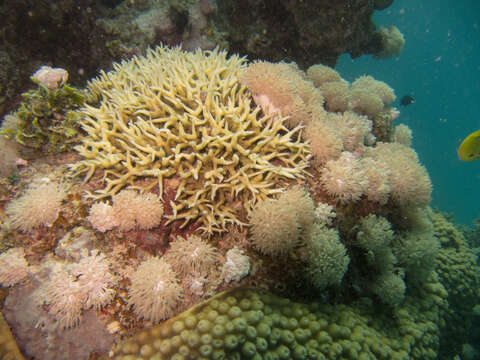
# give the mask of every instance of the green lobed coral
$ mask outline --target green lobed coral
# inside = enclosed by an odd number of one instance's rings
[[[251,289],[239,288],[221,293],[160,325],[147,329],[120,343],[110,352],[109,357],[117,360],[138,359],[196,359],[200,360],[213,359],[319,359],[435,359],[439,341],[439,324],[446,305],[446,292],[433,274],[422,288],[413,296],[408,297],[403,307],[391,313],[379,311],[373,304],[335,305],[314,303],[308,304],[299,303],[264,292]]]
[[[12,116],[15,118],[13,126],[3,127],[0,133],[8,138],[14,139],[21,144],[27,147],[31,148],[44,150],[48,152],[59,152],[68,150],[78,135],[79,125],[81,114],[75,111],[84,104],[84,96],[83,92],[66,84],[54,89],[50,89],[42,83],[34,80],[38,86],[37,88],[26,92],[22,94],[23,100],[16,111]]]

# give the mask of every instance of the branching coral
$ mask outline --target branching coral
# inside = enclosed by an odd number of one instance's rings
[[[87,135],[76,149],[85,158],[71,167],[73,174],[86,173],[86,180],[98,169],[103,169],[106,187],[91,195],[95,198],[111,196],[141,177],[153,178],[150,188],[158,184],[163,197],[163,180],[176,176],[179,180],[174,200],[170,204],[173,212],[168,221],[181,220],[185,226],[190,220],[197,220],[204,231],[223,231],[228,223],[241,223],[232,204],[233,197],[249,211],[256,201],[278,191],[275,186],[281,178],[303,178],[303,170],[306,166],[310,147],[300,141],[299,126],[289,131],[283,124],[285,118],[260,115],[260,109],[253,106],[251,93],[239,83],[237,75],[244,67],[244,60],[234,56],[227,60],[225,52],[218,51],[187,53],[177,49],[159,48],[149,51],[145,57],[136,57],[130,61],[115,65],[112,72],[104,73],[89,86],[92,97],[100,100],[99,106],[88,106],[83,109],[84,119],[81,124]]]

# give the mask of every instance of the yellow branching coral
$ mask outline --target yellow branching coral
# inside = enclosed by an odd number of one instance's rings
[[[239,202],[249,211],[256,201],[278,191],[275,186],[281,178],[302,178],[310,148],[300,140],[300,126],[289,130],[283,125],[286,118],[270,115],[262,116],[259,108],[254,105],[251,93],[239,83],[237,74],[245,68],[244,59],[234,56],[227,59],[226,52],[216,51],[184,52],[177,48],[160,47],[149,51],[145,57],[135,57],[129,61],[116,64],[113,71],[101,75],[89,84],[91,98],[99,101],[98,106],[86,106],[83,110],[84,116],[82,127],[87,134],[76,150],[85,158],[71,167],[73,175],[85,173],[88,180],[97,169],[104,169],[105,188],[91,195],[97,199],[114,195],[126,186],[135,187],[135,181],[141,177],[155,178],[145,191],[158,184],[163,197],[163,179],[176,177],[179,183],[175,197],[170,205],[174,214],[168,215],[169,221],[182,220],[182,227],[192,220],[197,220],[204,231],[223,231],[228,223],[241,224],[232,201]]]

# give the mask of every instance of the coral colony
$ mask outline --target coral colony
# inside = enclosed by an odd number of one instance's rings
[[[478,282],[465,238],[442,216],[429,208],[432,187],[428,174],[411,145],[412,132],[405,125],[393,126],[399,111],[389,106],[395,99],[394,91],[386,84],[365,74],[350,84],[329,66],[315,65],[303,72],[295,63],[252,61],[219,50],[190,52],[161,46],[122,62],[89,82],[85,92],[68,87],[66,73],[42,68],[35,78],[40,87],[2,126],[2,134],[16,140],[34,139],[38,150],[54,154],[47,159],[28,157],[13,143],[5,142],[4,168],[22,163],[15,176],[5,183],[0,250],[0,284],[5,288],[2,312],[14,333],[18,349],[2,317],[0,321],[0,355],[20,360],[21,354],[38,359],[85,359],[93,356],[120,359],[436,359],[441,352],[457,351],[466,327],[458,311],[470,312],[477,295]],[[42,100],[57,103],[57,97],[72,114],[39,112]],[[64,126],[72,131],[60,146],[57,130]],[[26,127],[25,118],[38,117],[35,127]],[[83,101],[78,108],[74,94],[81,94]],[[55,128],[45,119],[56,118]]]

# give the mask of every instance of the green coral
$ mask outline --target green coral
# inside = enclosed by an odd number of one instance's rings
[[[434,273],[422,288],[407,298],[403,307],[392,313],[378,311],[373,304],[335,305],[314,303],[308,304],[299,303],[264,292],[242,288],[224,292],[157,326],[144,330],[115,346],[108,356],[115,359],[212,359],[362,359],[436,359],[439,342],[439,326],[442,314],[445,310],[447,294]]]
[[[480,295],[479,290],[479,282],[478,275],[475,268],[476,260],[461,232],[457,229],[440,213],[433,213],[430,215],[435,229],[435,236],[439,239],[441,247],[436,260],[437,271],[440,279],[448,292],[448,299],[449,307],[448,311],[445,315],[445,319],[447,326],[443,329],[442,336],[443,341],[441,347],[442,359],[451,359],[455,354],[460,353],[469,331],[473,308],[476,304]]]
[[[15,126],[11,127],[3,127],[0,134],[15,140],[24,146],[49,152],[59,152],[68,150],[76,139],[79,129],[79,122],[81,118],[81,114],[77,111],[84,103],[85,96],[83,92],[75,88],[65,84],[55,89],[50,89],[41,83],[34,80],[38,86],[37,88],[26,92],[22,94],[23,100],[14,114],[15,120]]]

